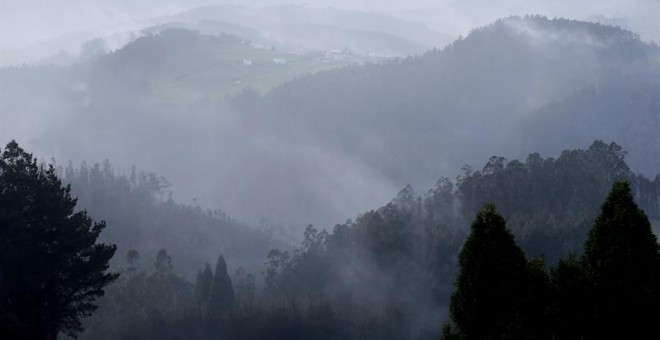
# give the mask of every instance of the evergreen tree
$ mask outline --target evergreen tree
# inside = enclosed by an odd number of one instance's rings
[[[556,339],[582,339],[585,333],[586,319],[593,314],[591,298],[593,289],[586,280],[583,268],[578,258],[572,253],[568,258],[560,260],[557,266],[551,270],[550,280],[551,288],[551,302],[549,307],[552,332]]]
[[[505,221],[498,213],[492,204],[487,204],[477,214],[471,228],[471,232],[459,254],[459,269],[454,292],[451,298],[450,313],[459,333],[466,339],[498,339],[519,337],[521,332],[521,310],[526,294],[528,280],[527,263],[522,250],[517,246],[511,233],[507,230]]]
[[[213,282],[213,273],[211,268],[209,264],[207,263],[204,268],[198,272],[197,277],[195,284],[195,296],[202,315],[205,315],[208,307],[209,297]]]
[[[544,257],[530,259],[527,264],[527,287],[526,294],[521,307],[521,314],[520,325],[525,338],[534,339],[548,339],[551,332],[551,325],[548,321],[549,312],[548,307],[551,297],[551,288],[549,275],[545,265]]]
[[[209,295],[209,307],[210,311],[214,316],[218,316],[224,312],[229,310],[234,307],[234,303],[235,297],[232,283],[227,271],[227,268],[225,260],[222,254],[219,256],[215,267],[215,271],[211,288]]]
[[[0,158],[0,339],[55,339],[60,332],[73,336],[82,331],[81,317],[89,316],[96,308],[95,300],[104,294],[104,287],[117,278],[117,274],[107,272],[108,262],[116,250],[116,246],[96,243],[98,236],[105,227],[105,223],[96,223],[83,211],[75,212],[76,200],[70,197],[70,186],[63,186],[52,165],[47,168],[39,166],[36,159],[12,141],[5,148]]]
[[[610,193],[604,203],[586,242],[583,262],[585,273],[593,286],[594,300],[594,313],[588,334],[589,338],[642,338],[657,332],[657,322],[660,318],[659,292],[660,288],[658,277],[660,273],[660,247],[645,214],[635,203],[628,182],[619,181],[614,184]]]

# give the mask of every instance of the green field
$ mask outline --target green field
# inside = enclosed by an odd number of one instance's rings
[[[356,55],[344,55],[341,60],[328,59],[324,53],[293,54],[274,50],[254,47],[248,44],[199,45],[191,50],[181,50],[167,57],[167,63],[160,72],[151,78],[152,96],[147,100],[153,102],[187,102],[201,99],[220,100],[238,93],[246,88],[252,88],[263,93],[285,82],[307,74],[352,64],[378,60]],[[279,65],[274,59],[287,61]]]

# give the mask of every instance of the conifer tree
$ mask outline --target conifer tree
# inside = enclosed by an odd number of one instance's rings
[[[506,228],[505,220],[500,216],[493,205],[487,204],[479,211],[471,227],[471,232],[459,254],[459,271],[455,286],[455,291],[451,297],[450,314],[461,336],[466,339],[492,339],[515,338],[521,334],[521,309],[526,296],[528,278],[527,269],[527,262],[521,249],[515,244],[513,236]]]
[[[550,281],[552,293],[549,309],[551,322],[552,332],[556,339],[582,339],[585,333],[586,321],[593,312],[592,308],[593,304],[591,300],[593,288],[591,287],[586,279],[582,264],[579,259],[575,254],[571,254],[566,258],[560,260],[556,267],[551,270]]]
[[[198,272],[196,281],[195,286],[195,294],[198,305],[203,316],[206,315],[207,309],[208,309],[209,297],[213,282],[213,273],[210,264],[206,263],[204,269]]]
[[[229,310],[234,307],[234,303],[235,297],[232,283],[227,271],[227,268],[225,260],[222,254],[220,254],[216,263],[214,276],[209,296],[209,308],[211,313],[216,316],[220,315],[224,312]]]
[[[5,148],[0,158],[0,339],[55,339],[60,332],[75,337],[82,329],[81,318],[89,315],[96,309],[95,300],[104,294],[104,287],[116,279],[118,274],[108,273],[108,263],[116,250],[116,246],[96,243],[98,236],[105,227],[105,223],[96,223],[83,211],[75,211],[76,199],[70,197],[70,186],[63,186],[53,166],[46,168],[38,165],[36,160],[13,140]]]
[[[660,272],[660,247],[644,212],[638,208],[634,201],[629,184],[623,180],[615,183],[604,203],[586,242],[583,263],[586,276],[593,286],[594,311],[588,334],[589,338],[643,338],[653,333],[657,334],[657,323],[660,318],[659,290],[660,286],[658,279]]]

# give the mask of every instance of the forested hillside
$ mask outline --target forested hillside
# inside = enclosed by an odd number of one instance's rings
[[[633,173],[627,166],[620,146],[596,141],[588,149],[566,150],[556,158],[543,158],[537,153],[529,155],[524,162],[493,156],[478,172],[466,168],[456,183],[442,177],[431,190],[419,197],[408,185],[386,206],[362,213],[355,219],[326,230],[308,226],[304,233],[304,241],[294,250],[272,249],[263,260],[266,267],[262,273],[246,270],[230,259],[220,258],[214,269],[198,264],[199,272],[194,286],[175,274],[186,270],[177,263],[193,263],[186,252],[175,255],[157,254],[153,270],[144,262],[144,253],[136,252],[125,259],[123,279],[111,287],[85,337],[115,339],[129,334],[135,338],[174,338],[193,333],[200,339],[223,335],[232,338],[262,338],[267,335],[292,338],[421,339],[439,336],[441,321],[448,318],[448,305],[457,268],[457,254],[469,231],[468,224],[485,202],[492,202],[500,212],[526,257],[540,259],[540,270],[545,271],[571,254],[579,254],[604,200],[616,180],[629,180],[636,201],[651,219],[660,218],[660,175],[652,180]],[[230,297],[226,291],[214,299],[204,293],[227,274],[233,283]],[[144,240],[149,244],[165,244],[171,229],[164,229],[163,234]],[[241,244],[258,246],[254,239],[245,239]],[[141,301],[142,307],[130,298],[133,293]],[[233,251],[230,247],[218,250],[227,254]],[[226,298],[234,302],[227,306]],[[159,261],[167,264],[164,270]]]
[[[520,157],[535,150],[522,147],[535,136],[526,133],[523,122],[537,109],[570,96],[586,87],[607,86],[626,92],[633,91],[628,84],[634,84],[648,92],[656,91],[648,80],[657,78],[658,66],[655,60],[659,47],[643,43],[634,33],[610,26],[560,19],[551,20],[543,17],[510,17],[478,29],[442,50],[430,51],[422,56],[393,61],[385,64],[349,68],[308,77],[282,86],[269,93],[257,109],[250,103],[238,102],[238,106],[265,116],[275,116],[286,124],[296,124],[302,130],[318,131],[329,148],[335,148],[353,157],[364,160],[371,166],[382,171],[387,178],[399,183],[412,180],[421,184],[439,172],[449,172],[463,164],[506,150],[506,155]],[[591,129],[589,138],[614,139],[618,125],[608,125],[604,132]],[[611,123],[599,109],[583,113],[605,124]],[[658,111],[648,107],[645,103],[634,103],[644,111],[655,121]],[[648,133],[637,137],[636,144],[644,140],[658,140]],[[623,116],[620,100],[617,107],[608,106],[609,111]],[[467,150],[459,154],[452,152],[451,146],[464,145]],[[607,106],[608,99],[597,97],[596,105]],[[633,165],[640,170],[652,172],[654,167],[642,168],[642,163]],[[635,160],[637,149],[624,145]],[[627,111],[640,108],[626,106]]]
[[[659,338],[660,302],[660,53],[657,0],[540,0],[462,1],[288,0],[130,0],[100,1],[0,0],[0,142],[10,141],[0,151],[0,339],[155,340],[431,340],[583,340]]]
[[[214,339],[261,339],[273,337],[295,339],[427,339],[442,336],[449,339],[461,334],[533,334],[534,339],[584,335],[589,339],[602,338],[604,333],[647,334],[657,313],[660,247],[648,221],[660,217],[660,174],[653,181],[629,171],[621,146],[596,141],[586,150],[565,150],[557,159],[531,154],[524,163],[493,156],[479,172],[466,168],[455,184],[443,177],[425,195],[417,196],[409,185],[388,204],[326,231],[307,226],[300,246],[293,250],[269,248],[277,245],[272,239],[217,212],[203,212],[200,208],[181,205],[163,197],[167,182],[153,174],[132,170],[129,175],[117,174],[110,164],[61,168],[41,165],[12,140],[0,157],[0,301],[0,336],[54,338],[60,333],[89,339]],[[258,257],[259,249],[267,252],[262,273],[259,266],[243,267]],[[616,306],[630,306],[631,312],[621,320]],[[108,265],[117,248],[125,252]],[[74,186],[62,186],[58,173]],[[196,279],[192,283],[190,268],[197,268]],[[213,268],[210,264],[213,252],[219,254]],[[88,212],[110,223],[93,221]],[[629,328],[638,321],[641,329]],[[476,214],[471,229],[466,227]]]
[[[567,147],[587,144],[594,139],[617,141],[626,149],[632,169],[653,177],[657,172],[657,158],[647,156],[660,153],[658,136],[655,132],[660,111],[657,107],[658,46],[641,42],[635,34],[615,27],[576,21],[538,17],[510,17],[478,29],[442,50],[430,51],[422,56],[397,60],[380,65],[356,66],[310,76],[286,84],[261,97],[248,92],[234,100],[242,125],[261,131],[254,121],[267,126],[270,144],[294,145],[301,140],[309,140],[318,154],[348,159],[365,167],[354,176],[373,178],[398,188],[409,182],[417,187],[430,185],[439,172],[453,177],[463,164],[473,164],[494,154],[517,158],[538,150],[556,153]],[[299,183],[286,178],[271,185],[277,190],[288,190]],[[458,145],[463,151],[459,153],[453,152]],[[287,183],[284,189],[276,183]]]
[[[532,114],[528,119],[524,127],[524,141],[535,147],[540,151],[553,153],[574,145],[581,145],[595,138],[605,138],[616,141],[632,152],[627,155],[628,163],[634,168],[650,176],[660,168],[660,157],[649,157],[648,155],[660,154],[660,139],[657,133],[660,129],[660,67],[655,67],[634,75],[618,74],[590,85],[564,99],[548,104]],[[659,59],[655,59],[655,64],[660,66]]]
[[[566,148],[588,145],[594,139],[619,142],[627,151],[632,170],[653,177],[658,171],[658,145],[656,130],[658,119],[658,46],[641,41],[634,33],[615,27],[579,21],[532,16],[506,18],[477,29],[443,49],[380,64],[347,65],[371,60],[353,55],[315,54],[289,55],[284,51],[259,48],[234,35],[210,36],[184,30],[157,29],[114,53],[96,55],[91,44],[89,61],[66,70],[54,67],[2,69],[2,81],[16,85],[0,94],[0,108],[12,114],[8,125],[0,127],[1,134],[31,135],[28,144],[57,159],[94,162],[107,157],[124,169],[134,165],[164,174],[174,185],[177,200],[189,203],[194,198],[204,207],[220,207],[229,214],[253,224],[263,220],[300,231],[309,223],[327,226],[387,201],[393,192],[409,183],[416,187],[429,187],[440,174],[454,178],[464,164],[475,164],[497,153],[509,158],[521,158],[532,152],[557,153]],[[27,126],[10,122],[24,116],[35,122]],[[339,69],[302,76],[308,72],[345,65]],[[179,161],[172,165],[170,154],[175,153]],[[41,100],[30,101],[34,89]]]
[[[238,267],[244,267],[252,271],[258,271],[269,248],[289,245],[275,229],[255,229],[235,220],[218,210],[208,210],[196,205],[179,204],[174,201],[167,180],[152,173],[132,169],[127,173],[119,172],[107,161],[89,166],[84,163],[76,168],[70,165],[63,169],[63,180],[72,186],[72,195],[78,199],[78,208],[86,210],[97,219],[105,221],[113,226],[101,235],[101,241],[117,244],[119,256],[114,261],[114,266],[124,266],[124,254],[131,250],[137,251],[144,256],[154,256],[163,249],[173,256],[178,273],[189,279],[193,278],[198,267],[216,257],[218,253],[223,253],[232,264]]]

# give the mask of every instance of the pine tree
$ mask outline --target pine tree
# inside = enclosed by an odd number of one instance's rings
[[[526,297],[528,277],[526,260],[522,251],[515,243],[513,236],[506,228],[505,220],[500,216],[493,205],[487,204],[479,211],[471,227],[471,232],[459,254],[459,269],[454,292],[451,298],[450,315],[462,337],[466,339],[492,339],[515,338],[521,334],[521,309]]]
[[[60,332],[73,336],[82,331],[81,317],[89,316],[96,308],[95,300],[104,294],[104,287],[116,279],[118,275],[108,272],[108,263],[116,250],[116,246],[96,243],[98,236],[105,227],[105,223],[96,223],[83,211],[75,212],[76,200],[70,197],[70,186],[63,186],[53,166],[46,168],[39,166],[36,159],[12,141],[6,147],[0,158],[0,339],[55,339]]]
[[[225,260],[222,254],[220,254],[216,263],[215,271],[211,288],[209,295],[209,307],[210,311],[214,316],[218,316],[234,307],[234,303],[235,297],[232,283],[227,271],[227,268]]]
[[[544,339],[549,337],[551,330],[551,325],[548,321],[549,307],[551,296],[551,290],[549,274],[546,268],[544,258],[540,257],[529,260],[527,264],[527,286],[526,295],[521,306],[521,314],[520,325],[525,338],[536,339]]]
[[[585,333],[586,322],[589,316],[594,314],[592,308],[593,304],[591,299],[593,290],[586,279],[582,265],[576,255],[572,254],[565,259],[561,259],[557,265],[552,269],[550,278],[552,294],[549,308],[552,332],[556,339],[582,339]]]
[[[195,294],[198,305],[203,317],[207,312],[209,300],[209,297],[213,283],[213,273],[211,268],[209,264],[207,263],[204,268],[198,272],[196,281],[195,286]]]
[[[659,292],[660,286],[658,279],[660,272],[660,247],[655,236],[652,232],[649,220],[643,211],[639,209],[635,203],[628,183],[621,181],[615,183],[604,203],[586,242],[583,260],[584,269],[588,279],[593,286],[594,300],[594,310],[589,332],[589,338],[641,338],[649,334],[657,333],[657,323],[660,318]]]

